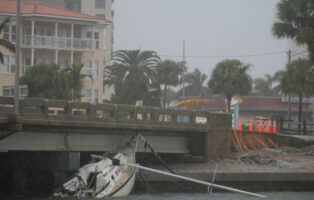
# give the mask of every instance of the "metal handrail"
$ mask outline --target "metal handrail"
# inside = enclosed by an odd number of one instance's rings
[[[86,38],[86,39],[77,38],[63,37],[48,36],[36,35],[24,35],[23,42],[23,44],[27,46],[46,47],[59,48],[80,49],[99,49],[99,40]]]

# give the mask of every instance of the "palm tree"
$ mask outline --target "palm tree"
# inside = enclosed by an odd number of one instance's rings
[[[281,86],[282,92],[286,94],[292,93],[293,94],[298,95],[299,99],[299,114],[298,119],[299,125],[300,125],[302,117],[302,100],[304,96],[314,94],[314,73],[311,69],[311,65],[309,61],[310,60],[298,58],[300,59],[298,59],[293,61],[289,64],[286,66],[286,70],[285,70],[280,84]]]
[[[163,94],[163,107],[166,107],[167,91],[168,91],[167,88],[169,86],[177,86],[180,82],[180,81],[179,77],[182,72],[182,70],[181,63],[173,61],[174,60],[164,60],[166,61],[162,61],[155,69],[157,75],[158,83],[164,85]]]
[[[204,83],[207,78],[207,75],[203,74],[200,70],[196,68],[194,71],[189,73],[185,74],[184,78],[184,82],[187,84],[184,88],[185,94],[186,96],[201,97],[205,97],[210,95],[210,93],[211,93],[209,88],[204,86]],[[178,91],[178,95],[181,96],[183,92],[182,89]]]
[[[67,74],[63,71],[59,72],[59,66],[52,64],[49,65],[45,64],[40,64],[35,66],[28,69],[25,74],[20,80],[21,84],[26,84],[28,87],[28,96],[31,97],[37,98],[58,99],[62,100],[66,99],[70,99],[71,94],[70,87],[68,83],[68,78]]]
[[[211,78],[208,83],[208,87],[212,90],[214,94],[222,94],[226,96],[227,102],[226,112],[230,112],[230,104],[231,100],[234,95],[244,95],[249,93],[252,87],[252,81],[251,77],[246,73],[250,65],[245,65],[238,60],[223,60],[217,64],[211,75]]]
[[[155,83],[157,80],[156,75],[153,69],[160,63],[160,59],[156,52],[152,51],[128,50],[119,50],[114,53],[112,58],[113,64],[107,67],[105,71],[105,76],[104,85],[110,86],[114,86],[115,94],[113,99],[119,103],[130,104],[134,104],[138,100],[143,100],[145,96],[149,90],[151,84]]]
[[[73,100],[77,100],[81,98],[82,97],[81,93],[81,89],[83,85],[82,80],[88,75],[81,74],[81,73],[83,66],[82,64],[78,65],[72,64],[72,65],[67,67],[66,69],[62,70],[65,74],[66,72],[67,79],[69,83],[69,87],[71,88],[71,99]]]
[[[313,64],[314,62],[314,22],[313,24],[314,16],[314,1],[310,0],[281,0],[277,5],[277,13],[278,21],[273,24],[272,30],[273,34],[279,38],[289,38],[294,40],[297,44],[301,45],[306,44],[310,55],[310,59]]]
[[[4,47],[13,53],[15,53],[15,45],[14,45],[9,41],[4,39],[0,39],[0,45]],[[5,19],[0,25],[0,31],[1,33],[3,29],[8,22],[9,22],[10,18],[9,17]],[[3,55],[1,51],[0,53],[0,60],[2,64],[3,62]]]
[[[254,80],[254,95],[267,96],[271,96],[275,95],[275,91],[273,89],[273,78],[270,74],[266,74],[265,73],[264,78],[259,77],[255,79]]]
[[[273,82],[273,83],[275,86],[273,88],[274,94],[279,95],[281,95],[281,87],[280,83],[282,78],[284,74],[284,70],[279,70],[276,72],[275,73],[272,78]]]

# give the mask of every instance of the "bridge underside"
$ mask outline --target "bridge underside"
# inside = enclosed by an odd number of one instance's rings
[[[198,151],[201,155],[204,148],[204,145],[199,143],[203,140],[204,134],[193,134],[193,138],[190,134],[174,134],[169,133],[167,134],[163,133],[162,135],[157,133],[151,134],[136,132],[132,134],[122,133],[110,133],[112,134],[96,133],[91,134],[83,133],[46,132],[20,131],[13,133],[7,133],[8,136],[1,140],[0,141],[0,151],[67,151],[96,151],[101,152],[113,150],[118,144],[124,144],[134,135],[138,133],[143,135],[149,144],[159,153],[169,153],[184,154],[189,153],[198,154]],[[145,152],[144,144],[143,142],[139,144],[138,152]],[[198,141],[198,146],[193,145],[193,141]]]

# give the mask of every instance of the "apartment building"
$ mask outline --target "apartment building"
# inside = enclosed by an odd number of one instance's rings
[[[111,52],[112,48],[111,44],[107,45],[105,28],[111,24],[111,21],[103,18],[69,10],[59,7],[40,2],[21,1],[21,24],[20,35],[21,49],[20,64],[21,68],[19,73],[23,75],[28,68],[40,63],[47,63],[45,64],[56,63],[62,68],[74,64],[83,64],[84,66],[82,73],[89,75],[83,81],[82,95],[83,95],[82,101],[94,103],[102,102],[104,97],[110,98],[111,91],[105,91],[103,87],[103,75],[105,59],[105,52]],[[0,95],[7,96],[14,96],[15,66],[15,55],[4,48],[0,46],[0,50],[4,55],[4,63],[0,64],[1,68],[0,75]],[[0,21],[11,15],[10,23],[7,24],[0,36],[14,43],[16,42],[16,24],[15,20],[16,8],[16,0],[0,0]],[[21,86],[21,96],[27,96],[27,87]]]
[[[45,3],[53,5],[77,12],[79,12],[87,14],[92,15],[112,21],[114,16],[114,11],[112,7],[114,0],[21,0],[24,1],[32,1]],[[109,24],[105,27],[105,42],[108,48],[110,47],[110,50],[106,51],[105,54],[105,60],[106,64],[109,62],[113,47],[113,29],[114,31],[113,23]]]

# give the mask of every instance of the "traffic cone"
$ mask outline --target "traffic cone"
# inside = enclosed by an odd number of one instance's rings
[[[252,119],[250,119],[249,130],[251,133],[253,130],[253,128]]]
[[[262,121],[260,118],[260,121],[258,129],[259,132],[263,132],[263,128]]]
[[[271,133],[272,131],[271,123],[271,119],[268,120],[267,133]]]
[[[240,131],[244,130],[243,129],[241,121],[241,118],[239,118],[238,129]]]
[[[276,120],[274,120],[273,129],[272,133],[273,132],[274,134],[278,134],[277,133]]]

